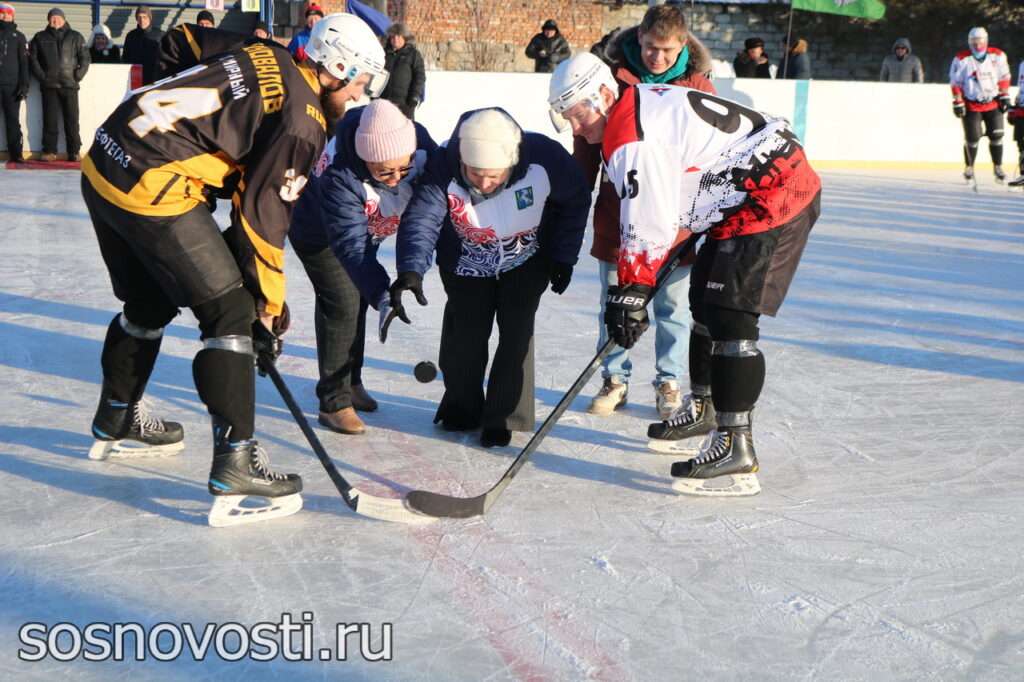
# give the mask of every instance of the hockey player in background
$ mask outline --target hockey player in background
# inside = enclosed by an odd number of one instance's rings
[[[950,70],[950,83],[954,99],[953,106],[954,115],[962,119],[965,135],[965,163],[964,178],[970,181],[974,178],[974,164],[984,124],[984,133],[989,139],[989,146],[996,182],[1002,182],[1006,179],[1002,167],[1004,123],[1003,116],[1010,104],[1009,88],[1011,76],[1006,55],[999,49],[989,45],[987,30],[981,26],[970,29],[968,37],[969,49],[957,53],[952,62]]]
[[[1024,186],[1024,61],[1019,65],[1018,82],[1018,91],[1015,105],[1008,111],[1008,119],[1014,130],[1014,138],[1018,151],[1018,177],[1007,184],[1016,187]]]
[[[97,130],[94,143],[82,166],[82,191],[116,295],[125,305],[109,326],[102,353],[103,387],[92,429],[96,442],[89,456],[101,459],[111,454],[153,454],[182,448],[182,426],[149,415],[140,402],[160,348],[163,329],[183,307],[190,307],[199,323],[203,347],[193,360],[193,374],[199,396],[210,412],[213,426],[213,460],[207,489],[216,498],[210,513],[210,525],[229,525],[293,514],[301,508],[300,476],[271,471],[266,453],[254,439],[255,383],[254,353],[279,353],[279,334],[287,327],[283,247],[292,208],[325,141],[324,107],[357,98],[367,89],[378,91],[385,79],[383,52],[369,27],[351,15],[336,15],[319,23],[302,61],[297,61],[282,47],[259,42],[221,54],[173,77],[132,93]],[[233,198],[231,226],[223,235],[203,201],[204,188],[221,186],[224,177],[237,170],[242,175]],[[239,506],[247,494],[270,498],[270,505],[257,509]]]
[[[691,272],[690,303],[696,334],[691,339],[689,371],[692,385],[710,387],[710,394],[689,393],[677,415],[649,428],[652,445],[671,452],[680,440],[711,433],[694,458],[671,465],[677,491],[701,495],[751,495],[760,491],[750,417],[765,380],[765,361],[757,347],[759,315],[775,315],[785,296],[820,208],[820,180],[808,163],[798,139],[784,119],[767,116],[729,100],[694,89],[646,84],[633,86],[621,94],[607,85],[612,77],[606,66],[588,54],[579,54],[558,67],[552,78],[549,102],[555,115],[563,118],[590,143],[600,142],[608,180],[621,191],[618,286],[609,287],[604,318],[610,336],[620,345],[629,349],[648,327],[647,305],[658,273],[682,228],[707,235]],[[729,485],[710,480],[730,475]]]

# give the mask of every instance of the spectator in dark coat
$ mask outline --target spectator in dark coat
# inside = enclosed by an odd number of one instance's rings
[[[137,27],[126,35],[122,57],[124,63],[141,65],[143,73],[143,84],[150,84],[157,79],[159,44],[161,37],[161,32],[152,26],[152,14],[147,6],[138,6],[135,15]]]
[[[112,36],[108,27],[104,24],[99,24],[94,27],[91,35],[89,44],[90,60],[92,64],[106,63],[117,64],[121,63],[121,52],[119,47],[113,44]]]
[[[14,22],[15,10],[12,5],[0,3],[0,107],[5,123],[7,152],[9,160],[17,162],[22,161],[23,139],[20,124],[20,102],[27,97],[29,86],[29,62],[27,41],[23,33],[17,30],[17,26]]]
[[[764,41],[760,38],[755,37],[747,39],[743,50],[738,53],[733,63],[736,78],[771,78],[770,61],[768,57],[764,52]]]
[[[413,119],[415,110],[423,99],[425,86],[425,68],[423,58],[414,44],[414,37],[409,31],[406,25],[401,23],[393,23],[387,31],[387,44],[385,50],[385,65],[389,74],[389,79],[381,97],[394,103],[408,118]]]
[[[196,25],[206,28],[215,28],[215,19],[213,13],[207,10],[201,10],[197,15]]]
[[[253,37],[263,40],[271,39],[272,35],[269,26],[266,22],[258,22],[253,31]]]
[[[915,83],[920,83],[924,82],[923,66],[919,58],[912,54],[911,42],[906,38],[900,38],[895,41],[892,49],[892,53],[883,60],[880,77],[880,82]]]
[[[47,15],[48,27],[34,36],[30,46],[31,67],[33,74],[41,84],[44,123],[43,128],[43,160],[55,161],[59,134],[59,120],[63,118],[68,159],[77,160],[81,145],[79,130],[79,106],[78,97],[79,83],[85,76],[90,64],[89,53],[84,37],[67,24],[63,11],[58,8],[52,8]]]
[[[533,37],[526,48],[526,56],[535,60],[535,72],[542,73],[552,73],[558,64],[571,56],[571,50],[569,44],[561,34],[555,21],[549,19],[542,25],[542,31]]]
[[[786,79],[811,79],[811,67],[808,52],[808,42],[804,39],[800,37],[788,52],[788,55],[784,54],[783,58],[779,61],[778,77]]]

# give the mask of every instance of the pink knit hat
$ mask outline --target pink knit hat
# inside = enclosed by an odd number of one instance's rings
[[[382,99],[377,99],[368,104],[363,111],[355,137],[355,145],[358,156],[365,162],[382,162],[410,156],[416,151],[416,133],[414,125],[392,102]]]

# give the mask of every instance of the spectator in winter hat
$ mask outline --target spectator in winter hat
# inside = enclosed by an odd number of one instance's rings
[[[366,427],[355,411],[374,411],[379,406],[363,387],[362,374],[367,308],[371,305],[385,321],[389,312],[389,275],[376,257],[379,245],[398,230],[399,219],[423,174],[428,154],[437,147],[423,126],[411,122],[390,100],[376,99],[367,106],[347,111],[317,164],[292,216],[289,240],[301,260],[316,293],[315,326],[320,377],[316,390],[320,405],[320,423],[333,430],[348,434],[362,433]]]
[[[525,51],[528,58],[535,60],[535,72],[544,73],[553,72],[557,64],[571,56],[571,50],[569,44],[561,34],[555,21],[549,18],[542,26],[542,31],[534,35],[530,41]]]
[[[746,39],[744,49],[738,53],[733,63],[736,78],[772,78],[769,58],[764,52],[764,41],[760,38],[754,37]]]
[[[537,133],[526,132],[502,109],[491,108],[463,113],[447,145],[430,156],[426,173],[402,217],[397,244],[397,277],[391,288],[390,307],[404,322],[409,321],[402,303],[402,292],[410,291],[421,305],[426,305],[421,283],[436,250],[438,267],[448,299],[444,313],[439,356],[445,391],[434,420],[450,431],[466,431],[482,427],[480,442],[483,447],[508,446],[513,432],[535,430],[533,351],[534,320],[540,299],[548,285],[559,295],[568,288],[583,239],[591,198],[577,164],[560,143]],[[488,360],[488,341],[497,318],[499,337],[485,393],[483,386]]]
[[[121,63],[121,52],[119,47],[113,44],[112,35],[110,29],[104,24],[97,24],[93,29],[90,38],[89,44],[90,60],[92,64],[107,63],[116,64]]]
[[[309,40],[310,34],[313,27],[318,21],[324,17],[324,13],[320,6],[312,3],[307,6],[305,14],[306,27],[295,35],[288,45],[288,49],[296,58],[300,60],[305,58],[305,47]]]
[[[414,43],[414,37],[404,23],[394,23],[388,29],[385,50],[385,66],[389,74],[389,78],[381,97],[391,101],[410,119],[414,118],[416,108],[423,99],[425,88],[425,67],[423,58]]]
[[[48,27],[34,36],[30,46],[30,64],[33,74],[40,83],[43,107],[43,160],[56,160],[60,120],[64,125],[68,160],[78,160],[81,143],[79,132],[79,104],[78,99],[79,83],[85,76],[90,64],[89,50],[84,37],[70,27],[61,8],[53,8],[47,13]]]
[[[156,80],[158,70],[159,50],[159,43],[162,35],[152,24],[152,15],[148,7],[141,5],[136,9],[135,18],[138,26],[129,32],[125,38],[122,59],[125,63],[142,65],[143,75],[143,84],[150,84]]]
[[[26,36],[16,28],[14,7],[5,3],[0,3],[0,112],[4,118],[8,159],[15,162],[21,162],[23,151],[23,138],[20,123],[20,102],[26,98],[29,90],[29,62]]]
[[[267,23],[261,21],[256,24],[253,32],[253,36],[263,40],[271,39],[271,33]]]
[[[213,14],[207,10],[201,10],[197,15],[197,25],[208,28],[215,28],[215,19]]]
[[[798,38],[790,48],[788,41],[784,39],[784,43],[788,48],[779,64],[778,77],[784,79],[811,79],[811,66],[808,52],[809,48],[808,41],[803,38]]]
[[[893,45],[892,53],[884,58],[880,75],[880,82],[919,83],[923,83],[924,76],[922,63],[918,57],[912,54],[911,44],[908,38],[898,38]]]

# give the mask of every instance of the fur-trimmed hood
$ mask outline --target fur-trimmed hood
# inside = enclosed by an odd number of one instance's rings
[[[591,52],[613,67],[625,65],[626,61],[623,46],[626,40],[637,40],[638,26],[616,29],[605,36],[591,48]],[[689,50],[689,59],[684,75],[685,77],[693,73],[708,74],[712,71],[712,60],[710,52],[689,30],[686,37]]]

